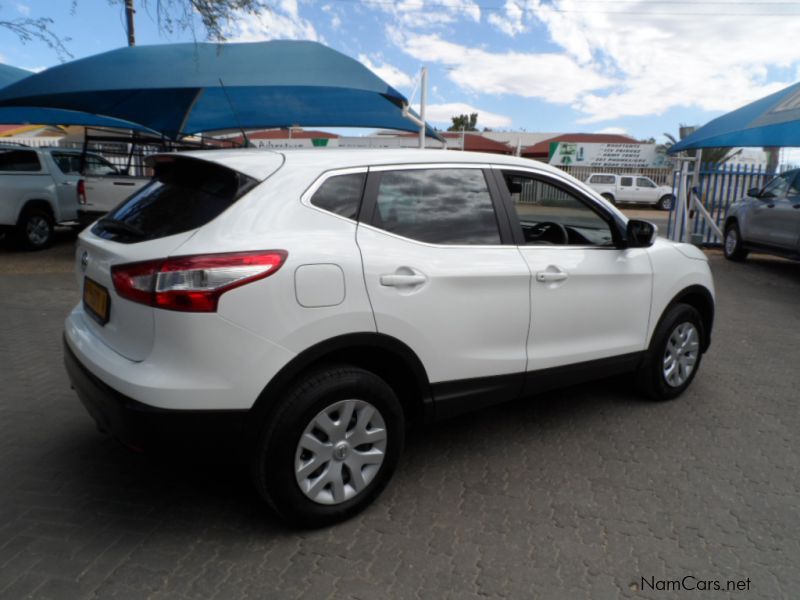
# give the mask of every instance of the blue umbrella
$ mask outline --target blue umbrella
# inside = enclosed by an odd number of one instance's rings
[[[671,147],[668,152],[672,154],[687,150],[714,147],[777,147],[800,146],[800,82],[715,119]]]
[[[193,43],[126,47],[61,65],[31,76],[0,90],[0,106],[48,107],[80,111],[135,122],[174,139],[199,132],[241,128],[264,128],[293,126],[372,127],[416,131],[419,127],[404,115],[405,97],[357,61],[319,43],[303,41],[271,41],[267,42],[229,44]],[[437,137],[429,127],[428,134]]]
[[[70,110],[66,110],[30,107],[0,107],[0,124],[68,125],[77,125],[91,127],[103,127],[124,129],[153,134],[157,133],[137,124],[117,119]],[[7,65],[0,64],[0,89],[33,75],[32,72]]]

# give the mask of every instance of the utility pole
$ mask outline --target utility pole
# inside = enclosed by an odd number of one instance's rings
[[[135,11],[133,2],[135,0],[125,0],[126,23],[127,29],[128,46],[135,46],[135,36],[134,17]]]
[[[419,135],[419,147],[423,150],[425,147],[426,123],[425,125],[427,97],[427,75],[428,77],[427,67],[422,67],[421,74],[420,118],[421,124]]]

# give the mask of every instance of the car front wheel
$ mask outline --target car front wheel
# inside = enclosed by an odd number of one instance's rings
[[[254,481],[261,496],[282,518],[300,527],[321,527],[353,516],[368,506],[386,486],[396,466],[403,447],[404,419],[402,408],[394,392],[381,378],[370,372],[356,367],[342,366],[319,370],[305,378],[286,394],[264,428],[255,454],[253,468]]]
[[[702,354],[701,346],[704,333],[704,326],[699,312],[690,305],[680,303],[673,306],[664,314],[655,331],[644,361],[639,372],[639,382],[641,390],[649,397],[658,400],[665,400],[677,397],[689,386],[695,376],[700,365]]]
[[[724,243],[724,254],[726,258],[733,261],[740,262],[746,259],[748,252],[743,248],[740,230],[736,223],[730,223],[726,229]]]

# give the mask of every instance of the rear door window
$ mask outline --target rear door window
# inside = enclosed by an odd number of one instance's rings
[[[97,236],[125,243],[131,243],[165,237],[198,228],[210,222],[233,204],[248,191],[258,184],[256,180],[223,166],[203,160],[187,157],[160,157],[155,163],[155,175],[152,181],[129,198],[97,223],[92,230]]]
[[[438,169],[413,169],[381,172],[372,224],[381,229],[417,241],[435,244],[456,245],[492,245],[501,243],[497,220],[493,204],[483,172],[479,169],[442,168]]]
[[[620,185],[623,187],[632,187],[633,185],[633,178],[631,177],[624,177],[620,178]]]
[[[41,171],[41,165],[37,153],[31,150],[21,150],[14,149],[10,150],[0,150],[0,171],[13,172],[36,172]]]

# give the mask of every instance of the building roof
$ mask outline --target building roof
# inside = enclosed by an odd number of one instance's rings
[[[521,156],[536,157],[545,157],[549,156],[549,152],[550,144],[556,142],[591,143],[613,143],[638,144],[642,142],[626,135],[614,134],[605,134],[569,133],[544,140],[534,145],[522,148]]]

